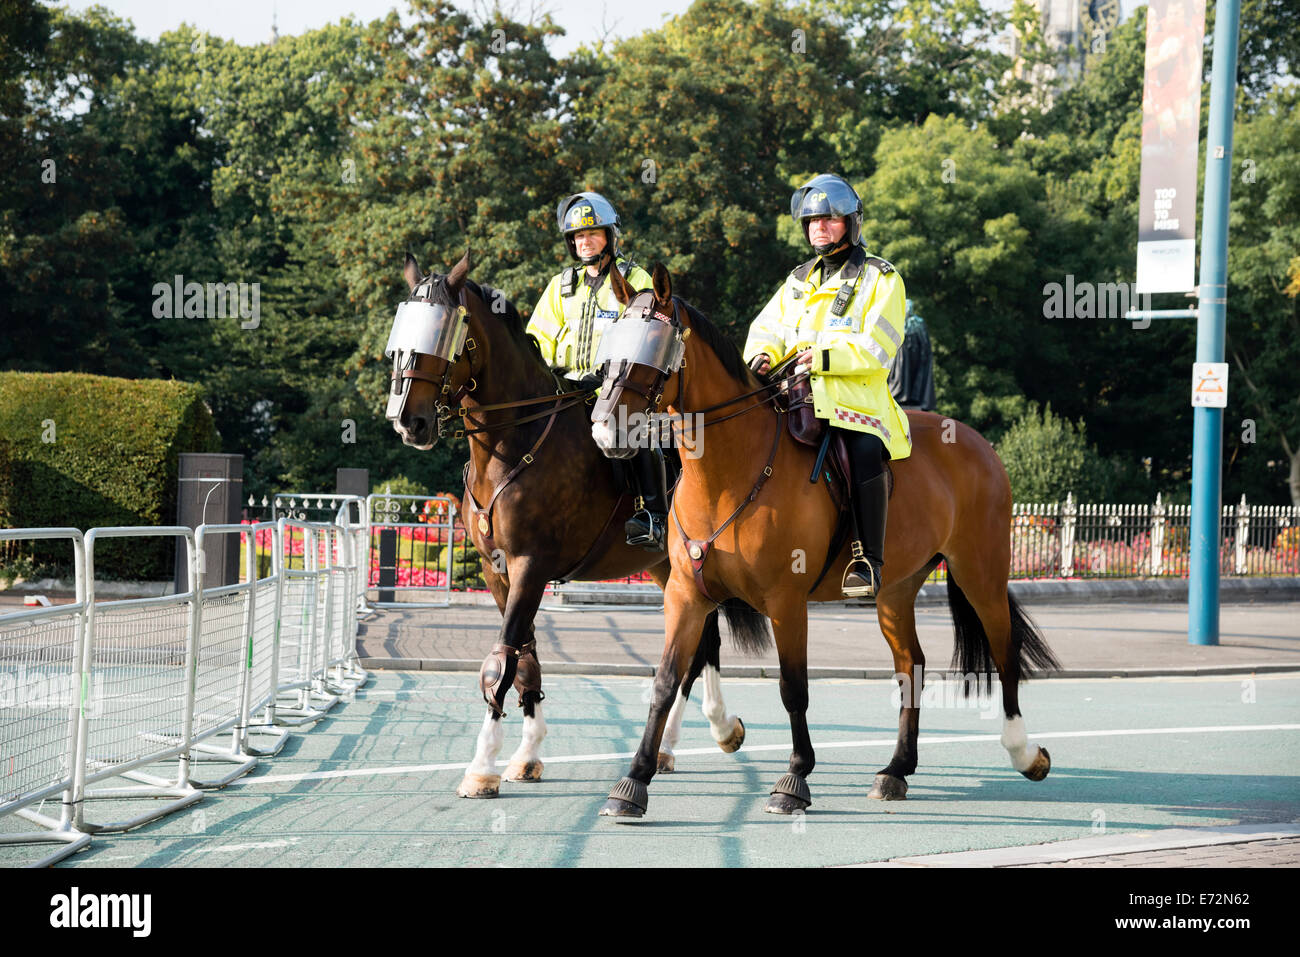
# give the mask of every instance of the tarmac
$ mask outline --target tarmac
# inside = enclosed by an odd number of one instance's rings
[[[1143,591],[1133,583],[1092,583],[1091,588],[1022,590],[1020,598],[1063,664],[1062,671],[1040,677],[1059,679],[1098,679],[1252,675],[1300,673],[1300,600],[1277,600],[1297,593],[1283,589],[1240,588],[1224,595],[1218,646],[1189,645],[1187,609],[1178,590],[1146,591],[1147,600],[1132,600]],[[904,856],[866,866],[951,867],[1170,867],[1300,867],[1300,805],[1281,808],[1274,830],[1244,819],[1209,829],[1167,828],[1125,836],[1123,842],[1082,839],[983,852]],[[662,607],[566,604],[557,599],[544,603],[534,623],[543,674],[652,676],[664,643]],[[357,649],[371,670],[477,671],[487,650],[498,638],[502,619],[494,606],[456,604],[436,609],[386,608],[361,624]],[[809,606],[809,673],[815,679],[888,679],[894,672],[891,656],[869,605],[840,603]],[[946,670],[954,644],[948,610],[931,597],[917,606],[917,630],[930,669]],[[723,677],[772,678],[778,674],[775,652],[753,660],[731,655],[724,626]],[[1286,772],[1300,772],[1294,758]]]
[[[373,678],[251,773],[190,809],[123,835],[105,834],[59,868],[262,866],[863,866],[876,868],[1293,867],[1300,865],[1300,600],[1226,601],[1218,646],[1189,646],[1186,607],[1174,601],[1121,601],[1120,589],[1096,587],[1091,601],[1022,594],[1025,606],[1064,665],[1062,672],[1029,680],[1020,693],[1031,739],[1051,748],[1054,769],[1045,782],[1029,783],[1007,766],[995,702],[923,704],[919,768],[905,802],[866,801],[872,775],[894,748],[893,662],[869,606],[830,603],[809,608],[810,728],[818,755],[808,818],[782,821],[761,812],[770,785],[785,770],[790,726],[777,694],[775,653],[747,660],[731,650],[724,630],[723,689],[728,711],[743,715],[749,736],[735,755],[719,752],[696,705],[687,711],[675,774],[655,777],[646,821],[626,828],[594,814],[625,767],[644,727],[646,694],[663,646],[663,615],[656,606],[572,605],[548,597],[535,622],[547,697],[544,781],[504,785],[497,801],[463,801],[453,796],[485,711],[473,677],[502,625],[495,606],[461,602],[444,608],[384,608],[361,621],[357,648]],[[932,672],[946,671],[953,647],[947,607],[932,602],[917,608],[918,632]],[[512,699],[503,761],[520,735]],[[0,866],[19,862],[5,850]]]

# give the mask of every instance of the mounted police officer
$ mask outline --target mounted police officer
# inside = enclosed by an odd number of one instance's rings
[[[563,199],[557,206],[557,224],[572,258],[582,265],[569,267],[551,280],[533,311],[525,330],[537,340],[542,355],[551,366],[583,384],[592,384],[599,341],[604,328],[621,314],[621,305],[613,294],[608,271],[616,267],[631,286],[639,291],[653,287],[650,274],[619,253],[618,242],[621,220],[611,204],[597,192],[582,192]],[[639,449],[630,461],[632,480],[637,493],[637,510],[625,525],[627,543],[655,551],[663,551],[666,526],[667,498],[663,452],[652,445]]]
[[[842,178],[823,173],[793,192],[790,215],[801,227],[816,256],[794,270],[751,325],[743,356],[760,375],[790,355],[797,355],[795,372],[810,371],[815,415],[843,431],[851,466],[851,499],[855,533],[851,561],[841,581],[845,597],[875,597],[881,584],[888,497],[884,458],[903,459],[912,451],[908,420],[891,395],[887,384],[888,368],[904,337],[905,297],[903,281],[890,263],[867,253],[861,241],[862,201],[854,189]]]

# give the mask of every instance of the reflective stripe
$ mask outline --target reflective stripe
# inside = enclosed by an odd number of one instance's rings
[[[879,361],[882,366],[888,363],[890,356],[883,346],[879,343],[868,333],[844,333],[837,330],[823,330],[818,334],[817,345],[833,351],[838,347],[847,346],[854,346],[869,353]]]
[[[867,349],[883,366],[889,362],[890,356],[883,346],[868,336],[867,338],[868,342]]]
[[[874,328],[883,332],[893,343],[896,350],[902,345],[903,339],[890,322],[882,315],[875,320]]]
[[[556,335],[561,329],[561,325],[548,316],[544,316],[534,315],[528,324],[528,331],[535,331],[550,339],[554,339]]]

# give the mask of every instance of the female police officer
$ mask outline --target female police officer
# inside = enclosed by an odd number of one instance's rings
[[[528,321],[526,331],[535,338],[547,363],[579,381],[591,377],[601,335],[606,325],[620,316],[621,308],[609,282],[609,270],[616,267],[633,288],[640,290],[652,287],[650,274],[621,255],[618,249],[620,218],[610,203],[597,192],[582,192],[563,199],[557,207],[557,222],[571,256],[586,268],[569,267],[550,281]],[[662,450],[648,443],[630,460],[633,480],[639,497],[638,510],[626,524],[627,543],[658,552],[664,548],[667,502]]]
[[[875,597],[881,583],[888,498],[883,458],[904,458],[912,451],[907,418],[892,398],[887,384],[888,364],[903,340],[905,316],[905,285],[890,263],[867,254],[861,242],[862,201],[852,187],[838,176],[823,173],[793,192],[790,215],[801,227],[816,256],[793,271],[751,325],[743,356],[759,374],[790,354],[797,354],[796,371],[810,371],[815,414],[843,431],[851,463],[852,505],[855,534],[851,561],[841,581],[845,597]]]

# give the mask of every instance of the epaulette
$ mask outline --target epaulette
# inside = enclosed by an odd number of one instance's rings
[[[570,297],[576,293],[578,272],[575,267],[567,267],[561,275],[561,285],[560,289],[562,297]]]

